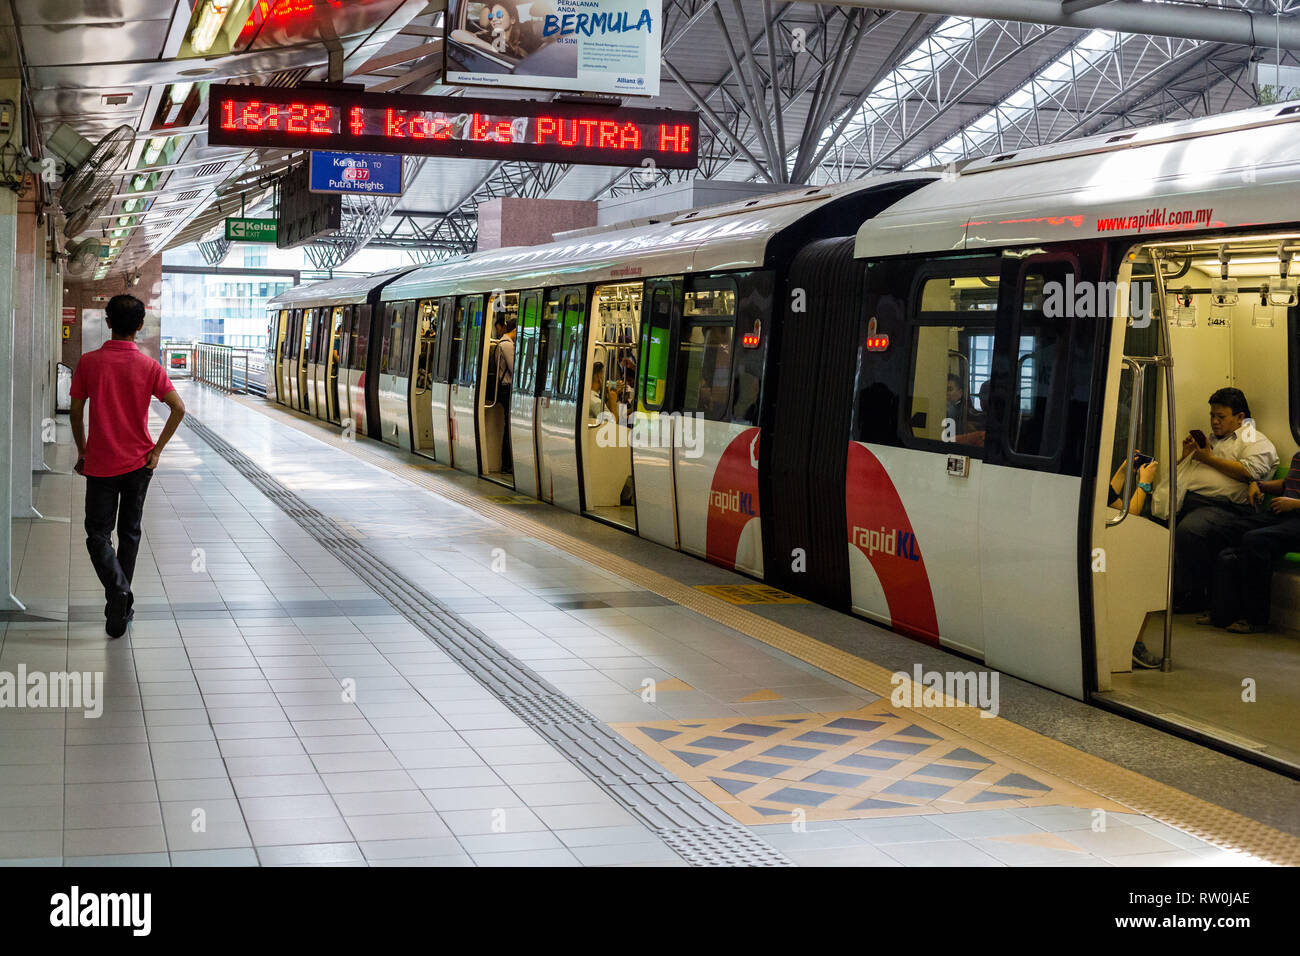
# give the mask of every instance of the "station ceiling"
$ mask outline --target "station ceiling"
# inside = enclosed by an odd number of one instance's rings
[[[701,111],[701,164],[698,172],[645,174],[621,169],[457,160],[424,161],[401,200],[347,200],[343,233],[308,250],[323,268],[336,268],[365,243],[404,247],[423,259],[473,248],[476,203],[504,194],[599,200],[688,177],[785,183],[841,181],[903,168],[955,164],[971,158],[1136,125],[1242,108],[1287,91],[1259,90],[1257,64],[1299,64],[1291,31],[1300,31],[1300,0],[1219,0],[1213,3],[1071,0],[1045,8],[1039,0],[887,0],[888,8],[767,0],[664,0],[662,95],[646,104]],[[283,150],[245,150],[207,145],[202,83],[227,82],[289,87],[334,75],[376,91],[457,93],[441,84],[443,0],[231,0],[223,37],[200,52],[192,41],[206,1],[202,0],[0,0],[0,63],[23,76],[42,141],[63,123],[93,142],[124,124],[134,129],[134,143],[94,234],[121,239],[109,274],[126,274],[164,248],[197,241],[211,262],[224,256],[223,219],[266,204],[270,177],[299,158]],[[1211,11],[1250,20],[1257,42],[1223,42],[1178,26]],[[1124,30],[1134,8],[1158,14],[1162,35]],[[1012,6],[1036,22],[980,19],[982,9],[1005,13]],[[1059,23],[1061,6],[1077,10],[1078,26]],[[492,89],[492,96],[538,96]],[[124,214],[133,225],[114,236]]]

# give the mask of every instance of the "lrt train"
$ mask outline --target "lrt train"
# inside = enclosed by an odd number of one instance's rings
[[[814,186],[651,220],[562,234],[549,244],[489,251],[422,267],[295,288],[271,301],[267,399],[570,509],[1083,700],[1107,692],[1130,668],[1135,639],[1157,650],[1172,638],[1170,501],[1182,499],[1173,462],[1188,428],[1205,427],[1207,395],[1223,385],[1241,385],[1284,463],[1297,449],[1294,253],[1300,244],[1300,106],[1284,104],[980,158],[953,175],[909,171],[835,186]],[[1135,449],[1162,463],[1149,513],[1109,506],[1108,484],[1133,490]],[[517,327],[512,383],[498,373],[497,316]]]

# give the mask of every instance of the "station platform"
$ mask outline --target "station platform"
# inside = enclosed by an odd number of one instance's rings
[[[28,609],[0,615],[0,670],[104,672],[103,713],[0,708],[0,861],[8,865],[686,866],[695,865],[1216,866],[1300,863],[1300,783],[1002,675],[998,713],[890,700],[894,671],[983,669],[860,620],[777,595],[740,576],[374,442],[354,440],[284,409],[187,384],[179,386],[191,414],[166,451],[149,493],[136,584],[135,620],[120,641],[103,634],[103,597],[84,550],[82,492],[65,418],[36,502],[45,519],[16,522],[17,589]]]

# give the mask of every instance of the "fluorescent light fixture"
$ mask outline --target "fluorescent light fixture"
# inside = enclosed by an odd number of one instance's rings
[[[210,51],[221,28],[224,24],[229,8],[229,0],[203,0],[199,15],[190,37],[190,46],[194,52],[204,54]]]
[[[178,105],[183,104],[192,89],[194,84],[191,82],[179,82],[173,84],[169,87],[167,97],[170,103]]]
[[[150,178],[148,174],[138,174],[131,180],[131,191],[142,191],[147,188]]]

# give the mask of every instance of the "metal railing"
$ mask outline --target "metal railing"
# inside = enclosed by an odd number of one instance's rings
[[[262,350],[248,349],[239,349],[228,346],[203,343],[193,345],[193,357],[190,363],[192,376],[195,380],[230,393],[248,394],[252,392],[265,395],[265,355]]]

